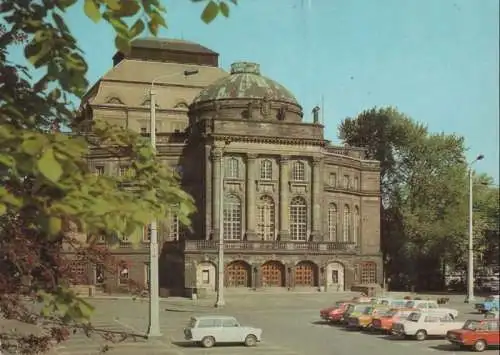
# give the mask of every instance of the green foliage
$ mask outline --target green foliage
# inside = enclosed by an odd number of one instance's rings
[[[393,108],[375,108],[362,112],[355,118],[346,118],[339,127],[340,137],[347,144],[366,148],[368,157],[381,161],[382,221],[382,250],[389,261],[388,275],[407,273],[409,277],[414,279],[420,274],[424,275],[426,268],[431,260],[435,260],[456,266],[462,264],[467,245],[468,193],[467,168],[463,138],[454,135],[438,134],[430,134],[425,127]],[[489,208],[482,203],[475,216],[476,246],[484,244],[486,227],[498,214],[498,204]],[[489,213],[486,219],[482,217],[485,211],[497,211]],[[477,196],[477,204],[486,197]]]
[[[93,237],[103,235],[117,243],[126,235],[129,241],[139,243],[144,225],[156,219],[162,222],[172,213],[177,215],[182,223],[189,226],[194,206],[192,198],[182,190],[177,177],[159,162],[149,144],[137,134],[97,119],[89,123],[74,119],[80,115],[72,109],[70,102],[75,96],[81,99],[88,89],[87,72],[88,66],[76,39],[72,36],[65,19],[67,9],[80,4],[85,15],[94,23],[105,21],[116,31],[115,44],[120,51],[128,52],[130,41],[147,31],[156,36],[160,28],[168,26],[165,20],[166,9],[160,0],[75,0],[33,1],[3,0],[0,10],[5,26],[0,33],[0,74],[3,80],[0,90],[0,265],[16,270],[12,274],[2,273],[0,277],[0,287],[13,284],[20,293],[19,280],[23,278],[53,279],[50,284],[32,283],[27,295],[35,295],[43,305],[42,316],[59,318],[65,322],[87,320],[94,309],[66,288],[58,284],[47,260],[59,261],[60,243],[72,241],[68,236],[69,230]],[[109,155],[129,164],[129,173],[125,176],[96,176],[89,170],[87,158],[94,147],[107,150]],[[209,1],[201,17],[206,23],[211,22],[220,13],[227,18],[230,6],[222,1]],[[25,40],[24,54],[30,68],[7,60],[8,51],[21,40]],[[16,254],[22,237],[34,254],[29,256]],[[0,307],[21,307],[0,291]],[[28,72],[34,68],[41,70],[41,78],[35,82]],[[60,125],[72,128],[73,134],[62,133],[56,128]],[[85,255],[85,243],[79,251]]]

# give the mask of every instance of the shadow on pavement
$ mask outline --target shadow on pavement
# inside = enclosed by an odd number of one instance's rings
[[[203,349],[203,347],[193,342],[183,341],[173,341],[172,344],[178,347],[187,348],[198,348]],[[213,347],[215,348],[219,347],[220,348],[231,348],[229,347],[241,348],[241,345],[232,343],[218,343]]]
[[[440,345],[435,345],[428,347],[431,349],[446,352],[454,352],[459,350],[463,350],[456,346],[455,346],[451,344],[438,344]]]
[[[166,308],[165,311],[170,312],[189,313],[194,311],[191,310],[180,309],[170,308]]]
[[[327,321],[321,320],[317,320],[315,321],[311,321],[310,323],[314,325],[327,325],[331,326],[333,324]]]

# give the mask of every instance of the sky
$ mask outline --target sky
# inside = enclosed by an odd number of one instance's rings
[[[189,0],[166,0],[168,29],[160,31],[160,37],[178,38],[197,42],[220,53],[220,66],[227,70],[232,62],[243,60],[260,63],[262,73],[288,87],[296,96],[304,109],[306,120],[312,120],[311,109],[325,101],[323,110],[326,138],[338,144],[338,125],[345,117],[354,117],[363,110],[378,106],[394,106],[414,119],[427,125],[431,132],[455,133],[465,137],[468,157],[471,161],[479,154],[485,154],[485,159],[476,163],[476,170],[493,176],[497,185],[499,177],[499,0],[239,0],[237,6],[232,6],[229,18],[220,17],[207,26],[199,19],[205,3],[193,3]],[[114,52],[113,31],[105,24],[95,24],[84,16],[81,0],[78,7],[70,12],[67,21],[85,53],[90,69],[88,78],[92,84],[110,69]]]

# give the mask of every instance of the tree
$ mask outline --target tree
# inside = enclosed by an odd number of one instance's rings
[[[84,328],[89,331],[88,321],[92,312],[92,306],[74,294],[66,285],[72,276],[67,260],[60,252],[62,246],[71,247],[83,258],[91,262],[103,262],[110,267],[114,267],[108,250],[97,248],[94,243],[96,236],[106,236],[109,242],[118,243],[122,235],[139,237],[142,227],[153,219],[163,219],[172,208],[183,223],[189,226],[189,217],[194,208],[192,198],[180,188],[179,182],[156,158],[148,144],[135,133],[98,121],[79,123],[75,118],[78,114],[71,106],[71,98],[81,98],[88,88],[86,77],[88,67],[81,50],[65,23],[65,14],[68,8],[83,3],[75,0],[3,0],[0,7],[4,24],[0,31],[0,199],[0,314],[7,319],[25,324],[41,325],[45,330],[38,334],[9,333],[0,335],[2,347],[14,346],[20,352],[30,354],[47,350],[54,342],[66,339],[71,328]],[[93,22],[104,20],[116,30],[115,45],[122,51],[129,50],[129,42],[147,30],[155,36],[166,23],[164,17],[166,10],[159,0],[84,0],[82,9]],[[130,173],[123,177],[94,175],[88,168],[86,158],[92,145],[104,146],[114,155],[130,162]],[[209,24],[219,13],[228,17],[229,5],[223,1],[207,1],[201,20]],[[8,61],[8,50],[15,45],[22,45],[29,66]],[[43,75],[36,81],[29,75],[32,68],[40,69]],[[73,236],[74,232],[91,236],[87,244]],[[40,303],[41,313],[33,309],[24,297]],[[59,125],[70,127],[75,134],[60,133]]]
[[[381,245],[387,264],[387,273],[393,281],[409,280],[413,284],[427,289],[439,286],[440,282],[438,278],[431,280],[433,275],[439,274],[443,266],[463,254],[463,249],[466,244],[467,208],[467,185],[463,138],[454,135],[438,134],[430,134],[425,127],[393,108],[375,108],[363,112],[355,118],[347,118],[341,123],[339,136],[347,144],[366,148],[369,158],[381,160],[381,187],[382,195],[381,218]]]

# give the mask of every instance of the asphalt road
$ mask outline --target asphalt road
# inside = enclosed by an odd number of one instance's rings
[[[161,325],[163,337],[153,340],[146,340],[141,337],[147,329],[147,302],[123,299],[111,300],[92,300],[96,308],[94,323],[98,328],[117,331],[122,331],[138,335],[135,339],[130,338],[119,344],[107,344],[110,348],[105,354],[184,355],[236,355],[245,354],[268,355],[348,355],[358,354],[383,355],[457,354],[469,353],[455,349],[444,339],[428,340],[421,342],[410,340],[402,340],[391,337],[344,330],[343,328],[322,323],[319,319],[319,309],[333,304],[335,300],[348,298],[353,296],[321,293],[300,294],[294,293],[272,294],[230,295],[226,297],[227,305],[221,310],[213,308],[213,300],[202,300],[195,302],[183,299],[168,299],[161,303]],[[217,313],[236,316],[242,324],[263,328],[263,342],[255,348],[248,348],[241,346],[218,346],[206,350],[184,342],[182,331],[191,315]],[[77,333],[71,340],[62,344],[56,348],[55,354],[64,355],[96,355],[106,344],[98,335],[89,338]],[[471,314],[472,306],[463,303],[463,297],[453,297],[448,307],[459,309],[459,319],[480,318],[479,314]],[[499,349],[491,349],[483,354],[497,354]]]

